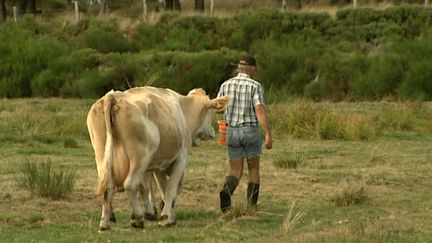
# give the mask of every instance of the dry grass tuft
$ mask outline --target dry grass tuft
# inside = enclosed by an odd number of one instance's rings
[[[257,211],[255,207],[251,207],[244,203],[237,203],[239,204],[234,204],[230,210],[223,215],[223,218],[226,220],[231,220],[236,219],[241,217],[250,216],[255,216]]]
[[[284,153],[275,155],[272,161],[274,166],[278,168],[289,169],[296,169],[302,166],[304,163],[305,158],[303,154],[293,153],[288,153]]]
[[[307,204],[299,205],[301,206],[296,206],[296,201],[293,201],[289,209],[284,218],[283,225],[282,224],[283,230],[284,235],[288,235],[292,234],[298,229],[301,222],[304,218],[309,212],[310,208]]]
[[[19,186],[27,190],[31,193],[39,196],[54,199],[60,199],[66,197],[73,190],[76,178],[76,171],[71,169],[62,167],[56,170],[52,169],[51,160],[46,161],[48,162],[38,163],[32,163],[27,161],[22,165],[16,178],[15,179],[18,185]]]
[[[345,207],[358,204],[364,202],[367,198],[364,186],[357,186],[345,183],[330,197],[330,201],[335,202],[336,206]]]

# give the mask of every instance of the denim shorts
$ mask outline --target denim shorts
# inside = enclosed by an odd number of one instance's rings
[[[263,138],[262,137],[259,130],[259,127],[243,126],[245,127],[228,127],[227,131],[227,135],[226,139],[228,155],[229,160],[234,160],[242,158],[246,158],[255,157],[261,155],[262,151]]]

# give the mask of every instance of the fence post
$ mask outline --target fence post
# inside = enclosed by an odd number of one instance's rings
[[[18,16],[17,7],[15,6],[13,6],[13,18],[14,22],[17,22],[17,14]]]
[[[357,6],[357,0],[353,0],[353,7],[356,8]]]
[[[214,5],[214,0],[211,0],[210,3],[210,17],[213,17]]]
[[[73,1],[74,5],[75,13],[75,19],[77,24],[78,24],[80,20],[80,16],[79,11],[78,1]]]
[[[143,19],[145,23],[147,20],[147,5],[146,0],[143,0]]]
[[[286,0],[283,0],[282,3],[282,10],[284,11],[286,8]]]
[[[424,4],[426,8],[427,6],[428,8],[429,3],[429,0],[425,0]]]

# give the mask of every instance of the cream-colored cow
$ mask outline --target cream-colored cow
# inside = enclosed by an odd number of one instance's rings
[[[228,97],[221,97],[210,100],[202,89],[191,91],[188,96],[181,95],[171,90],[152,87],[133,88],[123,92],[117,91],[110,91],[92,105],[87,117],[87,124],[93,148],[99,177],[97,191],[102,203],[102,213],[99,230],[110,230],[110,220],[113,216],[112,207],[113,192],[125,189],[129,201],[132,207],[131,226],[136,227],[143,227],[144,213],[137,194],[142,194],[144,200],[147,193],[144,189],[145,179],[144,172],[153,171],[165,204],[161,213],[160,225],[167,226],[177,223],[172,206],[177,195],[181,192],[183,176],[187,163],[187,155],[191,148],[193,138],[203,131],[204,127],[209,126],[212,110],[222,110],[228,105]]]

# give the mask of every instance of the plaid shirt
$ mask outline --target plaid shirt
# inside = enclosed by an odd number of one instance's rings
[[[224,114],[225,120],[229,126],[233,127],[252,126],[258,126],[258,123],[255,110],[255,105],[264,104],[263,91],[261,84],[249,77],[249,75],[240,72],[238,75],[224,82],[221,86],[217,97],[224,96],[228,96],[230,99],[230,104],[225,110]]]

